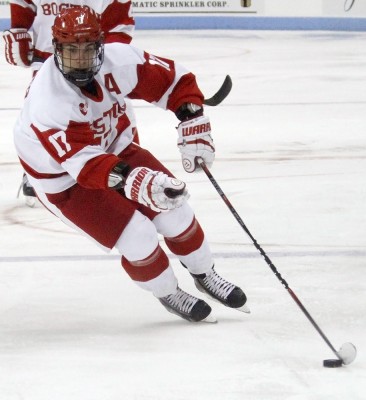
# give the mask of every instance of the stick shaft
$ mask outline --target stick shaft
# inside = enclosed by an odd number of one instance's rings
[[[202,159],[198,158],[198,163],[207,176],[210,181],[220,196],[235,218],[239,224],[249,237],[252,241],[254,245],[263,257],[265,261],[277,278],[285,288],[303,313],[322,338],[339,360],[343,361],[339,354],[326,336],[315,321],[302,303],[294,292],[289,286],[285,279],[280,274],[271,260],[250,232],[241,218],[215,179]]]

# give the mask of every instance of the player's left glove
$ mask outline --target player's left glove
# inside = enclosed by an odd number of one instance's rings
[[[170,177],[162,172],[152,170],[145,167],[137,167],[130,172],[126,179],[124,190],[126,197],[132,200],[148,207],[157,212],[166,211],[180,207],[189,196],[185,183],[177,179]]]
[[[30,66],[33,54],[33,50],[32,41],[31,37],[27,30],[23,28],[13,28],[8,30],[3,33],[3,37],[5,42],[5,53],[6,61],[10,64],[18,66],[26,67]]]
[[[215,158],[215,148],[211,134],[211,128],[209,118],[204,115],[181,122],[177,128],[179,137],[178,140],[178,147],[181,154],[182,164],[186,172],[193,173],[198,166],[197,161],[198,157],[202,158],[206,165],[210,168]]]

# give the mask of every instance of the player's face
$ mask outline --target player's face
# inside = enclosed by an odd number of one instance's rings
[[[63,49],[63,62],[64,72],[68,73],[73,70],[79,70],[92,68],[95,62],[96,52],[96,42],[86,42],[84,43],[76,43],[64,44]]]

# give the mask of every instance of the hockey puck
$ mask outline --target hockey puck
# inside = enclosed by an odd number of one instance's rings
[[[323,366],[327,368],[337,368],[342,366],[342,361],[338,359],[325,359],[327,360],[323,360]]]

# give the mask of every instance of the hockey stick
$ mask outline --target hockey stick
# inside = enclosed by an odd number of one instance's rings
[[[265,261],[275,275],[310,322],[336,356],[343,364],[347,365],[353,362],[357,353],[355,346],[352,344],[347,342],[342,345],[339,351],[337,351],[320,328],[294,292],[289,286],[285,279],[280,274],[271,260],[250,232],[241,218],[226,196],[217,182],[202,159],[198,157],[197,161],[226,205],[242,228],[252,241],[254,245],[263,257]]]
[[[232,83],[231,76],[227,75],[222,85],[218,91],[210,98],[204,100],[204,104],[210,106],[216,106],[222,102],[228,95],[230,92],[232,88]]]

